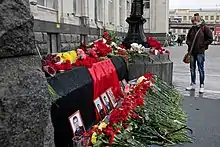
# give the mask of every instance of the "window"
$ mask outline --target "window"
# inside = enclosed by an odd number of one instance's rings
[[[185,20],[187,20],[187,16],[183,16],[183,20],[187,21]]]
[[[183,33],[186,33],[187,32],[186,29],[183,29]]]
[[[144,7],[145,9],[149,9],[150,7],[150,0],[145,0],[144,3]]]
[[[209,18],[209,16],[205,16],[205,20],[208,20]]]
[[[218,14],[216,17],[216,20],[219,20],[220,16]]]
[[[76,13],[76,6],[77,8],[76,0],[73,0],[73,13],[77,14]]]
[[[202,20],[203,18],[203,16],[199,16],[201,17]]]
[[[44,1],[46,0],[37,0],[38,5],[40,5],[44,6]]]
[[[38,5],[45,6],[46,7],[55,9],[55,0],[37,0],[38,4]]]
[[[127,16],[131,15],[130,14],[130,3],[131,2],[127,1],[127,7],[126,5],[127,11]]]
[[[189,20],[191,21],[192,17],[193,16],[189,16]]]
[[[212,16],[211,15],[210,20],[214,20],[214,16]]]

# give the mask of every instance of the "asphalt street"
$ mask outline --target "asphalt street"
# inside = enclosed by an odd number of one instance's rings
[[[180,91],[183,96],[183,107],[188,115],[188,125],[193,131],[194,142],[191,144],[186,144],[182,147],[220,147],[220,46],[210,46],[206,53],[205,70],[206,74],[205,85],[205,92],[202,96],[198,91],[199,85],[195,92],[189,92],[185,91],[185,87],[189,86],[190,82],[190,78],[189,65],[184,64],[182,61],[184,54],[186,53],[187,47],[185,45],[178,47],[167,47],[171,52],[171,59],[174,63],[173,82],[174,86]],[[197,78],[198,76],[198,69],[197,71]]]

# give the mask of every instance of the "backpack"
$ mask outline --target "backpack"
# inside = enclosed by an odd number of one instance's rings
[[[201,30],[203,31],[205,39],[206,39],[206,36],[204,32],[205,30],[205,25],[202,25]],[[209,49],[208,48],[209,45],[205,46],[205,49]]]
[[[201,26],[203,33],[205,29],[205,25],[202,25],[202,28]]]

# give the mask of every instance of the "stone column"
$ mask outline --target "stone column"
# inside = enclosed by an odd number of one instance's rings
[[[169,0],[153,0],[155,1],[150,1],[151,3],[150,17],[151,25],[150,32],[153,33],[168,33],[169,23]]]
[[[120,6],[119,0],[115,0],[114,3],[115,19],[115,26],[118,27],[120,26],[120,14],[119,11],[120,13],[119,8],[119,4]]]
[[[40,60],[39,56],[35,55],[35,51],[33,27],[33,23],[34,21],[30,11],[29,0],[1,0],[0,3],[0,70],[1,68],[0,77],[0,146],[7,147],[36,147],[53,146],[53,129],[50,120],[50,101],[47,86],[47,82],[44,75],[40,69]]]

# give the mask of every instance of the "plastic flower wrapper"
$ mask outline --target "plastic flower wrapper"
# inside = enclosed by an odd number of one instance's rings
[[[143,76],[142,76],[140,77],[139,77],[137,81],[137,85],[138,85],[144,80],[145,80],[147,79]]]

